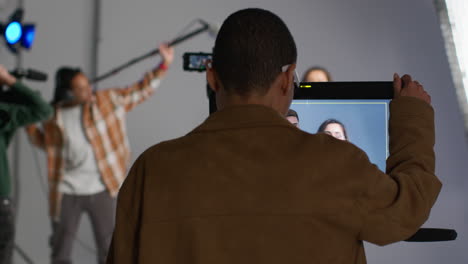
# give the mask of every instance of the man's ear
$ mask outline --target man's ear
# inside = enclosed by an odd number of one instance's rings
[[[212,66],[212,62],[210,61],[208,61],[206,67],[206,76],[209,86],[214,92],[218,92],[220,89],[220,85],[215,71]]]
[[[281,88],[282,90],[282,94],[285,95],[289,93],[291,89],[294,89],[294,76],[296,67],[296,63],[292,64],[291,64],[286,71],[287,72],[282,73],[283,75],[283,80]]]

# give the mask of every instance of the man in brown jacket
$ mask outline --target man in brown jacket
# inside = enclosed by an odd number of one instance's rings
[[[212,64],[208,65],[207,78],[211,87],[216,93],[219,110],[186,136],[151,147],[137,159],[119,193],[116,226],[107,263],[180,263],[227,264],[253,263],[257,264],[366,263],[362,240],[383,246],[412,236],[426,220],[441,188],[441,184],[434,174],[434,121],[430,98],[421,85],[409,76],[394,76],[395,97],[390,106],[390,155],[387,162],[387,175],[371,163],[364,152],[349,142],[338,140],[326,134],[313,135],[299,130],[284,118],[293,97],[293,77],[297,55],[294,41],[287,27],[280,18],[268,11],[257,9],[245,9],[228,16],[216,39]]]

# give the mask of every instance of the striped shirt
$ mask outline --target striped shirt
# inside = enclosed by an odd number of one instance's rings
[[[156,69],[146,74],[142,80],[125,88],[116,88],[99,91],[95,93],[95,100],[83,105],[83,113],[82,120],[86,136],[92,147],[102,181],[111,195],[116,196],[121,185],[126,176],[127,166],[130,160],[130,151],[128,139],[126,133],[126,113],[151,96],[158,85],[164,71],[160,69]],[[47,159],[49,190],[49,213],[52,218],[58,220],[60,213],[62,193],[58,190],[60,183],[63,179],[65,164],[64,156],[65,150],[63,127],[62,111],[61,107],[56,107],[54,117],[49,121],[43,123],[43,131],[34,125],[27,128],[27,132],[33,144],[45,150],[47,154]]]

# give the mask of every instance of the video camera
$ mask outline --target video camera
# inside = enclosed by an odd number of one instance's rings
[[[33,81],[38,81],[40,82],[47,81],[48,76],[47,74],[37,70],[33,69],[16,68],[16,69],[10,71],[8,72],[19,80],[24,78],[25,79]],[[0,85],[0,98],[1,102],[16,103],[22,99],[17,97],[17,95],[2,85]]]

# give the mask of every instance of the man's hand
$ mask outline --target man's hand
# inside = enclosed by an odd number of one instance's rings
[[[16,78],[10,74],[6,68],[2,65],[0,65],[0,85],[6,85],[11,86],[17,82]]]
[[[429,94],[425,91],[423,87],[418,81],[412,80],[411,76],[406,74],[400,78],[398,74],[395,73],[394,76],[393,86],[394,90],[394,98],[397,98],[401,96],[408,96],[417,98],[422,100],[431,105],[431,98]]]
[[[163,63],[167,66],[171,65],[173,61],[174,57],[174,49],[166,44],[160,44],[159,48],[160,52],[161,55],[163,59]]]

